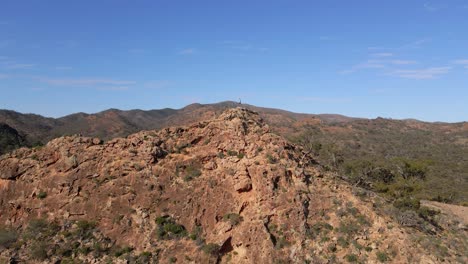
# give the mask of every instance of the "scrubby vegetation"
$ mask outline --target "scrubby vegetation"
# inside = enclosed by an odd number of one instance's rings
[[[162,216],[155,219],[158,226],[158,228],[157,235],[159,239],[164,239],[166,240],[171,239],[175,239],[179,238],[186,237],[188,233],[183,225],[177,224],[175,220],[168,216]]]
[[[237,225],[244,219],[239,214],[235,213],[229,213],[223,216],[223,220],[226,221],[230,222],[233,226]]]
[[[24,136],[20,135],[16,130],[9,126],[5,124],[0,123],[0,155],[4,154],[13,150],[20,147],[28,145]]]
[[[44,219],[33,219],[23,228],[16,230],[0,227],[0,250],[9,249],[17,251],[24,250],[26,255],[24,257],[30,261],[40,261],[51,260],[51,258],[60,259],[59,263],[85,263],[82,261],[88,257],[95,259],[100,259],[102,263],[113,263],[112,258],[120,258],[133,263],[147,263],[150,261],[157,261],[158,256],[157,252],[153,253],[149,252],[143,252],[139,254],[133,252],[133,248],[126,246],[120,246],[110,239],[101,233],[95,222],[86,220],[58,222],[50,222]]]
[[[449,135],[442,129],[438,130],[436,125],[432,125],[431,129],[425,128],[423,124],[412,127],[403,121],[380,119],[375,120],[357,120],[349,122],[306,127],[305,131],[294,137],[291,140],[304,146],[306,150],[313,154],[327,170],[335,170],[353,185],[378,192],[392,199],[425,199],[460,204],[468,204],[468,164],[465,159],[468,155],[468,146],[461,144],[459,140],[468,137],[462,133],[453,132]]]

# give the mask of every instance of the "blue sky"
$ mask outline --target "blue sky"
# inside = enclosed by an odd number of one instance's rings
[[[97,112],[108,108],[139,109],[179,108],[191,103],[210,103],[241,98],[244,103],[308,113],[333,113],[362,117],[415,118],[428,121],[468,121],[468,0],[422,1],[335,1],[286,1],[202,1],[121,1],[117,0],[67,1],[2,0],[0,10],[0,108],[4,108],[56,117],[76,112]]]

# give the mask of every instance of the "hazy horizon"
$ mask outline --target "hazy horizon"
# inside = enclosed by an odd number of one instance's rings
[[[83,113],[91,115],[111,110],[128,111],[138,110],[145,111],[162,110],[166,109],[179,110],[194,104],[209,105],[228,102],[237,103],[239,102],[228,100],[219,102],[197,103],[193,103],[185,105],[181,107],[174,107],[152,108],[145,109],[139,108],[131,108],[125,109],[117,108],[113,107],[100,110],[93,112],[79,111],[81,112],[73,112],[68,114],[57,116],[51,116],[43,115],[39,113],[27,112],[23,112],[12,109],[0,109],[0,110],[14,111],[23,114],[33,114],[42,116],[48,118],[52,118],[56,119],[65,117],[70,115]],[[281,110],[297,114],[325,115],[335,115],[348,117],[352,118],[363,119],[373,119],[382,118],[394,120],[415,120],[423,122],[436,123],[463,123],[468,122],[468,120],[464,120],[451,122],[447,121],[440,121],[436,120],[434,121],[430,121],[412,118],[411,117],[405,118],[396,118],[380,116],[367,117],[355,116],[350,116],[345,114],[337,113],[317,113],[299,112],[295,112],[290,110],[266,106],[262,106],[243,103],[238,106],[241,107],[247,105],[262,108]]]
[[[181,108],[192,103],[214,103],[228,100],[237,101],[241,98],[247,104],[302,113],[320,114],[324,113],[366,118],[418,119],[423,121],[460,122],[468,120],[468,99],[468,3],[464,1],[396,1],[388,2],[360,1],[346,2],[334,0],[320,3],[305,1],[241,1],[231,2],[209,1],[144,1],[138,2],[112,1],[7,1],[3,1],[0,15],[0,109],[58,117],[78,112],[94,113],[108,109],[142,109]]]

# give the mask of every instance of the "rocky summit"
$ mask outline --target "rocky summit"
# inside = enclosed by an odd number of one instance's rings
[[[272,133],[257,113],[243,108],[233,108],[224,112],[215,119],[199,122],[189,126],[142,132],[104,142],[97,138],[71,136],[54,139],[43,147],[30,149],[22,148],[0,157],[0,262],[11,263],[289,263],[393,262],[398,263],[438,263],[437,259],[413,238],[414,232],[421,231],[406,228],[377,210],[378,202],[371,194],[356,194],[353,187],[340,180],[320,166],[307,152]]]

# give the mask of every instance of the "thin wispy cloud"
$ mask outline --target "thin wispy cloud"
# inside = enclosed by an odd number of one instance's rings
[[[10,70],[17,69],[29,69],[34,67],[36,65],[34,64],[15,63],[9,63],[7,64],[6,64],[5,68],[8,69],[12,69]]]
[[[418,49],[420,48],[425,44],[431,41],[431,39],[429,38],[424,38],[408,43],[407,43],[403,45],[398,48],[399,50],[410,49]]]
[[[404,65],[417,64],[417,62],[413,60],[391,60],[388,62],[394,65]]]
[[[451,62],[454,64],[459,65],[460,65],[464,67],[466,69],[468,69],[468,59],[459,59]]]
[[[188,49],[184,49],[178,52],[180,53],[177,54],[182,55],[191,55],[195,53],[197,51],[193,48],[186,48]]]
[[[67,66],[56,66],[55,69],[58,70],[62,71],[63,70],[69,70],[73,69],[73,67]]]
[[[369,92],[370,94],[374,94],[378,95],[380,94],[384,94],[388,92],[388,89],[380,88],[373,88],[375,89],[370,89]]]
[[[377,46],[371,46],[367,48],[369,51],[373,51],[386,49],[385,47]]]
[[[423,6],[426,11],[433,12],[438,10],[439,8],[430,3],[424,3],[424,5]]]
[[[157,80],[153,81],[149,81],[144,83],[143,88],[150,89],[161,89],[169,87],[171,84],[171,82],[167,80]]]
[[[369,52],[367,61],[360,63],[356,64],[350,68],[339,72],[339,73],[343,74],[347,74],[356,72],[362,69],[384,69],[388,72],[393,68],[400,66],[401,67],[416,64],[420,63],[414,60],[402,59],[398,58],[398,50],[405,48],[415,48],[420,46],[428,41],[428,39],[421,39],[404,45],[399,48],[385,48],[381,46],[373,46],[367,47],[367,51]],[[386,72],[380,71],[381,74]]]
[[[96,88],[97,90],[104,91],[126,91],[130,89],[130,87],[128,86],[113,86],[111,87],[100,87]]]
[[[392,57],[393,55],[393,53],[384,52],[382,53],[374,53],[370,55],[373,57],[380,57],[378,58],[387,57]]]
[[[263,47],[259,47],[249,43],[243,41],[231,40],[226,40],[218,43],[219,44],[225,48],[231,49],[240,52],[266,52],[270,50],[269,48]]]
[[[461,59],[453,61],[454,64],[468,65],[468,59]]]
[[[95,86],[102,85],[123,86],[136,84],[136,82],[134,81],[123,80],[105,79],[57,79],[41,78],[41,81],[48,84],[52,85],[63,86]]]
[[[347,74],[356,72],[363,69],[379,69],[387,67],[385,65],[385,64],[378,60],[367,60],[366,62],[360,63],[353,66],[349,69],[341,71],[340,73],[343,74]]]
[[[406,70],[397,69],[387,74],[393,76],[394,76],[402,78],[413,79],[434,79],[446,74],[450,71],[452,67],[445,66],[447,67],[434,67],[419,69]]]

